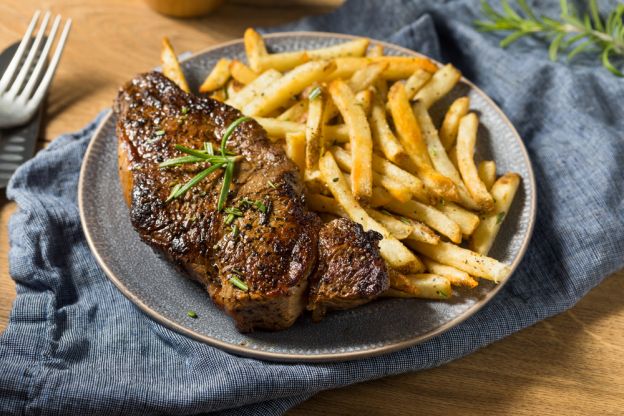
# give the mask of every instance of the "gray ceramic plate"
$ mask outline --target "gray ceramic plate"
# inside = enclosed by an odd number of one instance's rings
[[[115,125],[115,118],[110,114],[96,132],[84,158],[79,185],[79,201],[82,224],[92,251],[104,271],[121,292],[153,319],[181,333],[236,354],[278,361],[328,361],[354,359],[391,352],[422,342],[447,330],[463,321],[488,302],[506,282],[502,282],[497,286],[483,280],[477,289],[460,293],[448,302],[440,302],[410,299],[385,299],[348,311],[332,313],[319,323],[313,323],[304,316],[292,327],[282,332],[259,332],[244,334],[237,332],[231,319],[215,306],[201,287],[183,276],[170,264],[155,254],[150,247],[140,241],[129,220],[128,210],[123,201],[117,173]],[[533,227],[536,201],[534,177],[526,150],[519,136],[507,118],[485,94],[467,80],[463,80],[445,100],[434,107],[432,113],[437,123],[453,98],[463,95],[470,96],[472,109],[480,113],[482,126],[479,132],[478,157],[496,160],[499,173],[515,170],[523,177],[522,185],[490,255],[516,268],[526,249]],[[188,58],[182,65],[194,91],[218,59],[222,57],[245,59],[242,39],[214,47]],[[265,39],[272,52],[321,47],[344,41],[349,36],[324,33],[297,33],[270,34]],[[413,51],[383,43],[386,53],[394,55],[414,55]],[[188,310],[195,310],[200,318],[191,320],[186,314]]]

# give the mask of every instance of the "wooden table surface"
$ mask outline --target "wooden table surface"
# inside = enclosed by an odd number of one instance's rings
[[[319,394],[291,411],[291,415],[412,415],[416,414],[437,415],[503,414],[508,415],[556,415],[623,414],[624,403],[624,271],[612,276],[569,311],[547,320],[462,359],[432,370],[386,378]],[[21,37],[34,9],[47,7],[75,19],[71,36],[50,93],[39,148],[61,133],[79,129],[102,109],[110,106],[118,86],[134,74],[158,64],[160,40],[163,35],[168,35],[178,51],[195,51],[220,42],[240,37],[247,26],[265,26],[283,23],[305,15],[323,13],[340,4],[341,0],[300,0],[290,7],[256,7],[228,4],[213,15],[202,19],[174,20],[157,15],[139,1],[117,0],[95,1],[3,0],[0,4],[0,45],[6,45]],[[15,294],[15,286],[8,273],[8,219],[16,207],[1,194],[0,203],[0,331],[5,327]]]

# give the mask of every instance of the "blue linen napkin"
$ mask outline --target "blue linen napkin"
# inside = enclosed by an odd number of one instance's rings
[[[479,16],[477,1],[350,0],[334,14],[306,19],[282,29],[340,31],[384,39],[455,64],[501,106],[523,136],[534,163],[538,189],[538,214],[534,237],[524,260],[505,288],[483,310],[450,331],[421,345],[381,357],[333,364],[279,364],[237,357],[185,337],[160,326],[138,311],[107,279],[88,250],[80,225],[75,194],[81,160],[100,116],[80,132],[62,136],[17,171],[7,192],[20,206],[10,221],[10,271],[17,284],[17,296],[7,329],[0,337],[0,414],[80,415],[195,414],[213,411],[222,414],[278,414],[322,390],[394,374],[434,367],[464,355],[570,307],[606,276],[624,266],[624,117],[624,83],[589,60],[569,65],[550,62],[541,42],[527,39],[505,51],[497,47],[498,36],[476,32],[471,21]],[[538,10],[556,17],[558,11],[551,6],[541,6]]]

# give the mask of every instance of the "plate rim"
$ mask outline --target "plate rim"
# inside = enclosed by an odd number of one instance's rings
[[[227,352],[246,357],[277,362],[334,362],[368,358],[398,351],[417,345],[442,334],[463,322],[483,308],[506,284],[515,272],[524,257],[533,234],[537,211],[537,190],[534,172],[528,151],[521,137],[513,124],[499,106],[482,90],[469,80],[462,76],[461,80],[482,97],[498,114],[501,119],[510,129],[519,146],[527,168],[529,178],[522,178],[523,182],[528,180],[531,200],[527,232],[523,239],[519,250],[510,266],[511,271],[505,279],[499,283],[481,299],[461,314],[442,325],[424,334],[393,343],[355,351],[315,354],[289,353],[258,350],[240,345],[226,342],[219,339],[198,333],[174,321],[152,309],[130,290],[123,283],[110,269],[96,248],[95,242],[87,223],[83,200],[85,196],[84,181],[96,138],[100,136],[102,130],[113,114],[110,109],[101,121],[93,134],[83,157],[79,176],[77,198],[81,225],[91,252],[106,275],[121,293],[150,318],[174,331]],[[337,38],[351,40],[362,37],[342,33],[307,31],[290,31],[262,35],[266,38],[312,37]],[[369,37],[370,41],[400,52],[408,56],[420,56],[430,59],[440,66],[444,64],[432,58],[401,46]],[[205,48],[181,60],[182,64],[187,61],[215,50],[234,45],[243,43],[242,37]]]

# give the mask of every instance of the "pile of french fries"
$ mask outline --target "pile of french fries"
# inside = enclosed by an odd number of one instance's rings
[[[386,296],[450,299],[454,287],[477,287],[480,278],[499,283],[511,272],[509,266],[487,256],[518,189],[521,176],[509,172],[497,178],[495,161],[475,162],[474,156],[479,118],[470,108],[469,97],[457,98],[449,108],[440,126],[435,126],[428,109],[452,90],[461,78],[460,72],[450,64],[440,67],[427,58],[385,56],[382,46],[363,38],[320,49],[269,54],[262,36],[252,29],[247,29],[244,36],[247,63],[222,57],[201,85],[200,92],[231,105],[260,123],[273,141],[282,143],[287,154],[299,168],[305,184],[309,208],[319,213],[324,220],[345,217],[381,234],[380,251],[390,270],[391,287]],[[189,88],[169,42],[164,40],[162,56],[164,73],[185,90]]]

